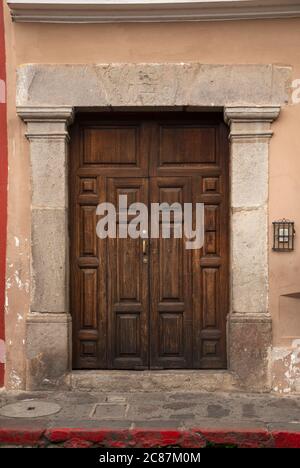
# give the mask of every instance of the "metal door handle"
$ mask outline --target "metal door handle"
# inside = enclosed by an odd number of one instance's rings
[[[142,247],[143,255],[147,255],[147,240],[143,239],[142,243]]]

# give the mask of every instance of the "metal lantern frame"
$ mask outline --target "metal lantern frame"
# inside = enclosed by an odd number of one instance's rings
[[[294,250],[294,243],[295,233],[294,222],[284,218],[273,222],[273,251],[282,252],[289,252]]]

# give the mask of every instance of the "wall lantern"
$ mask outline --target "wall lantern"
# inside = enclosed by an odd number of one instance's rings
[[[277,221],[273,222],[273,251],[281,252],[294,251],[294,239],[295,235],[294,222],[284,219]]]

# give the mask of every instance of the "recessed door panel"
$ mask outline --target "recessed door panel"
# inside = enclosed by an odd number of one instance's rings
[[[151,239],[151,279],[150,286],[151,294],[150,311],[151,363],[152,368],[187,368],[192,367],[192,342],[190,338],[192,334],[192,293],[190,277],[192,271],[191,266],[191,252],[185,248],[185,236],[175,238],[174,231],[180,229],[183,233],[183,216],[181,222],[175,215],[176,205],[173,210],[169,210],[170,226],[170,233],[163,233],[164,225],[164,220],[162,212],[159,217],[160,237],[156,239]],[[192,189],[190,177],[179,178],[159,178],[153,177],[150,182],[151,192],[151,201],[161,204],[168,203],[171,208],[174,203],[179,202],[182,207],[184,203],[192,202]],[[169,236],[164,239],[164,235]]]
[[[119,238],[119,225],[117,221],[117,235],[115,239],[107,239],[107,246],[108,265],[107,280],[108,302],[108,338],[109,360],[108,366],[112,368],[148,368],[148,324],[149,316],[148,312],[149,292],[148,284],[149,278],[148,265],[143,263],[142,243],[140,239],[126,238]],[[127,199],[129,204],[137,202],[143,203],[148,207],[148,179],[132,178],[133,179],[109,178],[107,186],[107,197],[108,201],[115,204],[119,216],[118,201],[118,195],[128,195]],[[132,216],[128,216],[127,224],[132,222]]]

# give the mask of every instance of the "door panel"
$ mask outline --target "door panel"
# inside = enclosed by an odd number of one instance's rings
[[[111,113],[79,116],[72,129],[71,141],[70,186],[71,305],[73,320],[73,366],[79,369],[119,369],[226,368],[226,316],[228,311],[229,245],[228,222],[228,133],[220,115],[195,113],[124,114]],[[205,203],[205,242],[201,249],[189,250],[185,248],[185,238],[163,238],[163,220],[160,215],[160,236],[143,243],[142,239],[121,238],[100,240],[96,235],[97,216],[96,209],[99,202],[112,202],[116,207],[119,195],[127,195],[128,203],[143,202],[151,209],[151,203]],[[171,234],[179,229],[179,224],[171,213]],[[129,215],[127,223],[133,220]]]
[[[84,129],[84,164],[95,164],[103,166],[104,165],[110,167],[111,165],[130,166],[138,166],[137,136],[137,134],[140,130],[140,126],[125,126],[121,127],[109,125]]]
[[[78,123],[77,130],[80,134],[80,148],[77,148],[78,155],[80,160],[79,173],[83,175],[99,174],[110,177],[115,176],[120,176],[120,169],[123,177],[132,176],[136,177],[143,176],[148,176],[149,152],[151,136],[149,130],[149,124],[138,119],[134,118],[130,118],[110,119],[107,115],[103,116],[99,121],[84,119],[84,124]]]
[[[191,252],[185,249],[185,238],[162,238],[163,219],[160,214],[160,238],[151,240],[151,249],[150,253],[151,261],[150,287],[151,295],[150,308],[151,368],[187,368],[192,366],[192,315],[191,264]],[[191,184],[191,178],[159,178],[153,177],[150,181],[152,203],[184,203],[192,201]],[[177,223],[174,216],[170,216],[173,232]],[[181,226],[183,231],[182,221]]]
[[[108,270],[107,274],[108,306],[108,368],[147,368],[148,362],[148,265],[143,263],[142,243],[140,239],[133,239],[129,237],[124,239],[117,236],[117,239],[107,239]],[[141,202],[148,206],[148,180],[137,178],[128,179],[116,178],[109,178],[108,183],[107,200],[117,206],[118,195],[127,195],[129,204],[137,202]],[[132,216],[128,216],[128,223],[132,221]]]
[[[193,165],[194,168],[204,163],[216,163],[216,150],[215,146],[216,134],[215,128],[206,128],[200,125],[186,124],[187,125],[179,124],[176,125],[172,124],[160,126],[160,139],[159,166],[178,166]]]

